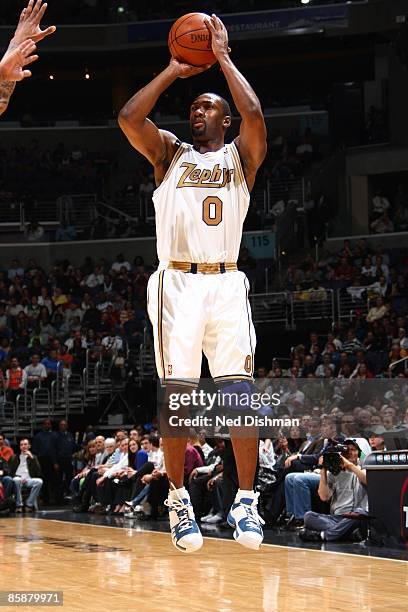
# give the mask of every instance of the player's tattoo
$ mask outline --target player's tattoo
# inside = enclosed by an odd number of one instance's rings
[[[0,82],[0,115],[7,108],[10,98],[16,86],[16,82],[6,81]]]

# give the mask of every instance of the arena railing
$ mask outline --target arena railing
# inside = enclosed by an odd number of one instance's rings
[[[253,319],[255,323],[284,323],[287,329],[291,326],[290,303],[289,292],[275,292],[277,293],[250,294],[250,300]]]
[[[291,292],[290,296],[292,323],[292,327],[295,328],[297,322],[301,321],[327,319],[333,320],[335,316],[335,308],[334,291],[331,289],[325,289],[321,288],[316,290],[308,290]]]
[[[404,363],[404,368],[406,373],[408,370],[408,356],[406,356],[397,361],[390,364],[389,369],[391,371],[398,365],[401,363]]]
[[[346,289],[337,290],[337,301],[338,319],[347,319],[351,321],[356,315],[357,311],[365,315],[368,313],[369,305],[367,293],[367,287],[350,287]]]
[[[305,200],[305,181],[303,177],[296,177],[298,178],[280,179],[271,179],[267,181],[266,191],[267,209],[268,214],[276,216],[276,207],[274,213],[274,207],[278,202],[282,201],[287,204],[291,202],[295,203],[298,208],[303,208]]]

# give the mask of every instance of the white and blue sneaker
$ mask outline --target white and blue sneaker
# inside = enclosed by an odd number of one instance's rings
[[[227,518],[228,524],[234,528],[233,538],[242,545],[251,549],[258,550],[263,540],[263,532],[262,527],[265,523],[263,519],[259,516],[257,508],[259,493],[249,492],[242,492],[239,490]]]
[[[169,516],[172,540],[175,547],[182,552],[189,553],[199,550],[203,544],[203,538],[196,521],[189,495],[185,488],[179,489],[172,488],[168,498],[164,503],[169,509]]]

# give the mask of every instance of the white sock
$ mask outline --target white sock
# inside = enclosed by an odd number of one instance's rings
[[[178,489],[174,488],[171,488],[169,492],[170,499],[175,500],[183,499],[184,498],[189,497],[185,487],[183,487]]]
[[[236,497],[237,499],[246,498],[254,498],[254,494],[255,495],[253,490],[246,490],[238,489],[238,491]]]
[[[322,540],[324,541],[325,540],[325,536],[324,531],[321,531],[320,535]]]

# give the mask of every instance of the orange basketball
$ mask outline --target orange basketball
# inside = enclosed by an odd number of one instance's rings
[[[211,44],[211,34],[204,21],[207,15],[203,13],[189,13],[179,18],[173,25],[169,33],[168,42],[171,55],[179,61],[195,66],[202,66],[215,63],[217,61],[212,51]]]

